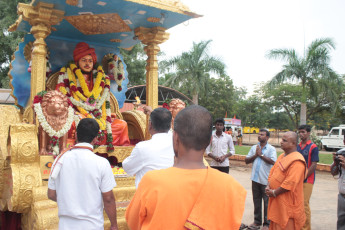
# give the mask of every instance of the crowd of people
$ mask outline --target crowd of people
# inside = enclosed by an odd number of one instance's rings
[[[150,140],[141,142],[135,146],[131,155],[123,161],[123,166],[127,173],[136,176],[135,184],[137,189],[126,211],[126,220],[130,229],[287,229],[311,229],[309,201],[312,193],[315,176],[316,165],[319,160],[319,149],[310,139],[310,125],[301,125],[297,132],[287,132],[282,136],[281,147],[284,153],[277,157],[276,149],[268,143],[270,135],[269,130],[261,129],[258,135],[258,143],[252,146],[245,159],[245,164],[252,164],[251,180],[254,209],[254,222],[249,225],[242,224],[246,195],[246,191],[241,184],[234,179],[229,172],[229,157],[235,153],[232,137],[224,132],[224,119],[216,119],[215,123],[216,131],[212,134],[212,117],[206,109],[200,106],[189,106],[178,113],[174,121],[174,129],[171,130],[171,114],[166,108],[158,108],[150,112],[149,131],[152,136]],[[59,211],[59,229],[103,229],[103,207],[111,222],[111,229],[117,229],[116,206],[113,190],[116,184],[109,162],[105,159],[92,153],[100,125],[93,119],[85,118],[80,121],[76,131],[78,144],[58,156],[53,165],[48,185],[48,197],[58,203]],[[340,174],[339,181],[338,216],[338,229],[344,229],[344,170],[345,157],[334,155],[335,162],[332,166],[332,175]],[[210,167],[206,166],[203,159],[206,154],[211,158]]]
[[[225,230],[252,229],[276,230],[285,229],[312,229],[309,202],[313,189],[316,167],[319,157],[319,149],[310,139],[311,126],[301,125],[297,132],[287,132],[282,136],[281,147],[284,152],[278,156],[275,148],[269,144],[270,132],[265,129],[259,130],[258,143],[252,146],[245,159],[245,164],[252,164],[251,178],[254,209],[254,222],[248,226],[242,223],[247,192],[242,185],[231,176],[229,164],[229,157],[235,154],[234,144],[241,142],[242,135],[239,131],[236,135],[229,135],[224,128],[224,119],[220,118],[213,122],[211,114],[203,106],[191,105],[175,114],[165,108],[145,109],[149,117],[148,130],[152,138],[137,144],[129,157],[122,162],[124,170],[130,175],[135,175],[136,191],[126,211],[126,220],[130,229],[217,229]],[[48,198],[58,203],[59,229],[104,229],[103,209],[111,222],[110,230],[118,229],[116,211],[116,204],[113,192],[116,183],[108,160],[93,153],[93,146],[96,142],[99,130],[105,129],[103,122],[88,117],[80,120],[75,132],[77,144],[60,154],[54,161],[48,183]],[[345,230],[345,157],[335,155],[331,173],[339,176],[338,219],[337,230]],[[93,65],[92,55],[95,51],[82,43],[75,56],[76,62],[82,62],[87,56],[89,73]],[[112,141],[109,146],[121,139],[116,136],[116,129],[109,123],[109,133],[111,128],[113,132],[107,134]],[[210,157],[209,167],[205,162],[204,156]],[[214,123],[216,130],[211,132]]]

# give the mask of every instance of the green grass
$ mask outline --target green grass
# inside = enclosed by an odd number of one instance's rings
[[[332,164],[333,160],[332,154],[326,154],[320,153],[319,156],[319,163],[324,164]],[[236,144],[235,149],[235,153],[239,155],[247,155],[250,150],[251,146],[237,146]],[[278,156],[283,152],[281,151],[279,151],[277,152]]]
[[[252,146],[241,146],[235,145],[235,153],[239,155],[247,155],[251,147]]]

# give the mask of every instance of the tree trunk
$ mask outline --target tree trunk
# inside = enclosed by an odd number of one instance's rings
[[[306,124],[306,116],[307,108],[306,103],[301,103],[300,119],[300,125]]]
[[[198,94],[194,94],[192,100],[194,104],[194,105],[198,105]]]

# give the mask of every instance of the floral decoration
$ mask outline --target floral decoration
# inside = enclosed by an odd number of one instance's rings
[[[61,69],[58,81],[59,90],[70,99],[71,103],[76,107],[77,111],[85,117],[95,119],[99,125],[102,133],[107,133],[107,150],[110,151],[115,150],[112,144],[113,138],[112,139],[111,119],[106,118],[111,116],[110,103],[110,79],[104,72],[102,66],[98,65],[97,69],[93,70],[94,85],[91,91],[89,90],[84,77],[80,69],[72,62],[68,66]],[[107,106],[109,103],[109,109]],[[98,147],[96,142],[96,147]]]
[[[50,143],[52,147],[53,151],[53,155],[55,156],[59,155],[59,138],[65,135],[69,130],[74,120],[74,110],[70,105],[68,108],[68,115],[67,120],[65,124],[61,129],[57,131],[52,128],[47,121],[46,118],[43,113],[41,105],[41,102],[44,96],[47,92],[43,91],[39,93],[34,97],[33,104],[34,110],[37,116],[37,118],[42,128],[51,138]]]
[[[114,80],[118,86],[118,88],[117,88],[119,92],[122,91],[122,81],[126,78],[122,77],[124,76],[124,68],[123,64],[121,60],[118,60],[118,56],[114,55],[112,57],[108,59],[108,70],[110,78]]]

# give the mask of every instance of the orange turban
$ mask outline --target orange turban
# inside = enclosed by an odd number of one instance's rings
[[[84,42],[81,42],[77,44],[73,52],[73,58],[75,63],[77,64],[79,60],[83,57],[87,55],[91,55],[93,60],[94,65],[97,61],[97,57],[94,48],[90,48],[88,44]]]

